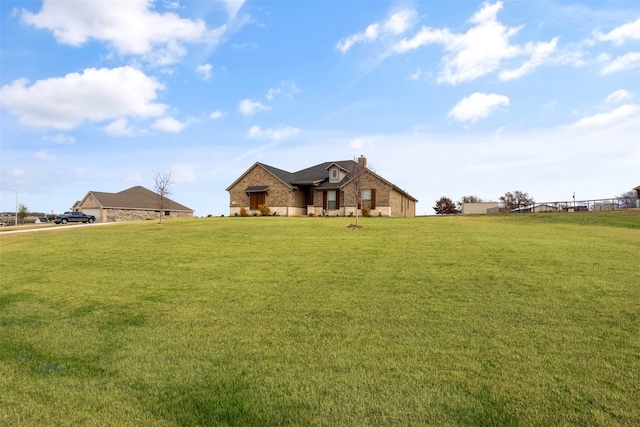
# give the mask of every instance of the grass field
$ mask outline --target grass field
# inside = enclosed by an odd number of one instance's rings
[[[362,218],[363,230],[348,230],[349,218],[216,218],[168,221],[161,226],[151,221],[96,227],[69,226],[70,230],[0,235],[0,425],[244,426],[499,425],[640,425],[640,210],[610,214],[594,213],[435,217],[408,219]]]

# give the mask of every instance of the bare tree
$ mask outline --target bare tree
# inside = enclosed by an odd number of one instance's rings
[[[501,207],[510,211],[521,207],[533,205],[535,200],[527,194],[529,193],[518,191],[512,192],[514,193],[508,192],[499,198]]]
[[[353,189],[352,194],[353,192],[355,211],[355,217],[356,221],[355,226],[358,227],[359,207],[361,201],[363,180],[362,180],[364,172],[367,170],[367,162],[365,157],[361,155],[359,158],[354,157],[353,161],[349,168],[349,172],[351,177],[350,182]]]
[[[628,191],[623,193],[618,196],[619,202],[621,207],[626,208],[632,208],[636,207],[636,195],[634,190],[630,190]]]
[[[166,198],[171,194],[171,187],[174,183],[171,172],[166,172],[168,171],[164,170],[156,170],[153,172],[154,176],[154,188],[156,192],[160,197],[159,203],[160,210],[159,221],[161,225],[162,219],[166,202]]]

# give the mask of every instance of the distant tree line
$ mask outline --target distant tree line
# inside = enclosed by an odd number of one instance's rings
[[[462,196],[459,201],[455,202],[450,198],[446,196],[440,197],[433,208],[436,214],[440,215],[457,214],[462,213],[462,207],[464,203],[476,203],[485,202],[479,197],[474,195]],[[520,191],[507,192],[499,198],[499,207],[505,211],[510,211],[534,205],[536,200],[527,193]],[[636,191],[630,190],[621,194],[617,197],[620,208],[633,208],[637,206]]]

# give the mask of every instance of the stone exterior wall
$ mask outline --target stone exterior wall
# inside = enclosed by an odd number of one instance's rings
[[[89,194],[87,198],[83,202],[82,204],[78,206],[80,211],[83,209],[98,209],[102,207],[95,197],[91,194]]]
[[[160,213],[153,210],[118,209],[110,209],[106,208],[102,210],[102,222],[119,222],[124,221],[147,220],[160,220]],[[163,215],[161,219],[192,218],[194,213],[190,212],[169,211],[170,215]]]
[[[393,187],[369,172],[365,172],[362,176],[360,185],[362,189],[375,189],[376,193],[376,197],[375,208],[371,210],[370,216],[382,216],[415,217],[415,202],[393,189]],[[350,183],[343,188],[341,193],[340,208],[336,210],[323,211],[323,190],[315,190],[314,199],[313,214],[316,215],[343,216],[355,215],[357,206],[354,193],[354,184]],[[359,209],[357,214],[362,215]]]
[[[246,209],[248,215],[253,215],[254,211],[249,210],[250,198],[245,192],[246,188],[252,186],[268,186],[265,202],[269,207],[272,213],[282,216],[326,215],[335,216],[344,216],[355,215],[356,205],[353,182],[344,187],[340,193],[340,209],[328,211],[323,210],[323,190],[314,190],[313,195],[313,205],[306,206],[307,199],[304,191],[291,189],[259,165],[256,165],[229,189],[230,201],[230,216],[239,216],[242,206]],[[411,217],[415,216],[415,201],[396,191],[393,186],[366,170],[361,178],[361,189],[376,189],[376,208],[371,210],[371,216],[403,216]],[[289,204],[287,211],[287,199]]]
[[[392,188],[390,195],[391,203],[389,209],[389,216],[400,217],[415,217],[416,211],[416,202],[405,195],[399,192]]]
[[[249,210],[250,204],[250,197],[244,190],[250,186],[268,186],[265,202],[270,208],[271,212],[276,212],[282,216],[287,216],[287,197],[288,199],[290,216],[298,215],[302,211],[306,211],[305,194],[299,190],[292,190],[285,184],[259,165],[255,165],[252,169],[229,189],[230,203],[230,215],[234,216],[240,212],[241,207],[245,207],[249,215],[253,215],[254,211]]]

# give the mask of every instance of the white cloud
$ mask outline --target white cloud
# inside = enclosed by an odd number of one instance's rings
[[[210,119],[216,120],[224,118],[227,114],[227,113],[220,110],[214,110],[209,116]]]
[[[166,111],[166,105],[155,102],[157,98],[157,93],[165,87],[155,79],[134,68],[127,66],[113,69],[86,69],[81,73],[70,73],[63,77],[40,80],[29,86],[27,79],[18,79],[0,88],[0,105],[18,116],[21,123],[33,127],[47,127],[61,129],[71,129],[86,121],[98,122],[128,116],[133,116],[145,118],[160,116]]]
[[[38,160],[50,161],[55,160],[55,157],[45,150],[43,150],[35,153],[34,158]]]
[[[392,15],[384,22],[371,24],[362,32],[351,35],[342,39],[337,43],[336,48],[344,54],[357,43],[366,43],[374,41],[388,34],[398,35],[403,33],[413,26],[416,19],[416,11],[406,9]]]
[[[179,164],[171,167],[171,175],[177,184],[193,183],[197,181],[196,167],[192,164]]]
[[[225,4],[228,14],[231,19],[234,19],[237,15],[242,6],[245,2],[245,0],[222,0]]]
[[[528,43],[524,50],[531,55],[530,59],[518,68],[511,70],[504,70],[499,73],[499,78],[502,80],[509,80],[521,77],[542,64],[543,64],[556,49],[558,39],[557,37],[548,42],[542,42],[534,44]]]
[[[117,137],[122,136],[134,136],[134,128],[128,125],[128,120],[124,118],[120,118],[115,120],[105,127],[104,129],[107,134]]]
[[[172,117],[164,117],[155,121],[151,126],[153,128],[161,131],[173,133],[178,133],[184,129],[188,124],[179,121]]]
[[[626,40],[640,40],[640,17],[635,22],[628,23],[616,28],[608,33],[602,33],[598,31],[595,33],[595,37],[599,40],[604,41],[610,41],[615,45],[619,45],[623,44]]]
[[[403,10],[399,12],[392,15],[384,24],[384,29],[388,32],[395,34],[402,34],[412,27],[414,24],[416,19],[416,15],[415,11],[411,10]]]
[[[208,80],[212,78],[212,65],[207,63],[202,65],[197,66],[195,70],[203,79]]]
[[[494,110],[503,105],[508,107],[509,103],[509,98],[503,95],[496,94],[474,93],[471,95],[464,98],[456,104],[453,109],[449,112],[448,116],[458,121],[465,122],[474,122],[491,114]]]
[[[179,2],[180,1],[167,1],[165,0],[163,3],[165,8],[168,9],[181,9],[182,7]]]
[[[200,19],[193,20],[180,18],[175,12],[160,13],[152,10],[153,2],[148,0],[106,1],[86,1],[44,0],[41,11],[34,13],[25,10],[21,10],[22,21],[37,28],[51,30],[58,42],[74,46],[80,46],[91,40],[105,42],[120,55],[140,55],[148,61],[159,64],[169,64],[175,62],[186,53],[182,43],[187,42],[200,42],[217,43],[226,30],[226,24],[214,30],[207,29],[205,22]],[[238,3],[228,0],[227,4]]]
[[[466,33],[456,34],[446,28],[438,29],[423,27],[412,37],[403,39],[396,43],[393,48],[396,53],[405,53],[426,45],[437,43],[442,44],[449,53],[442,59],[442,68],[436,80],[440,83],[458,84],[466,81],[470,81],[499,69],[505,60],[526,56],[531,57],[521,66],[512,70],[505,70],[500,77],[505,80],[520,77],[545,62],[556,47],[557,39],[553,39],[549,42],[529,43],[523,47],[510,44],[510,39],[520,31],[521,27],[507,27],[498,21],[497,15],[504,5],[500,0],[493,4],[484,3],[481,9],[473,15],[470,21],[474,25]]]
[[[75,137],[62,134],[55,134],[57,135],[49,136],[45,136],[42,138],[46,141],[52,142],[58,144],[62,144],[71,145],[75,143],[76,142]]]
[[[420,79],[422,75],[422,71],[419,69],[413,73],[409,75],[409,79],[412,80],[420,80]]]
[[[279,141],[293,136],[299,133],[300,129],[291,127],[283,127],[275,129],[270,128],[268,129],[262,130],[261,127],[256,125],[251,127],[246,135],[250,138],[266,138],[270,139],[274,141]]]
[[[640,68],[640,52],[630,52],[614,59],[603,67],[601,71],[603,75],[609,74],[615,72],[633,69]]]
[[[591,116],[585,117],[570,125],[570,127],[582,128],[599,127],[615,124],[633,116],[640,110],[640,106],[633,104],[625,104],[609,112],[596,114]]]
[[[621,101],[633,99],[634,95],[634,94],[624,89],[619,89],[621,90],[617,90],[611,94],[605,99],[609,103],[617,103]]]
[[[281,95],[289,99],[293,99],[294,95],[295,95],[301,92],[300,88],[293,82],[285,81],[284,80],[276,87],[270,88],[265,95],[266,99],[270,101],[277,97]]]
[[[262,111],[267,111],[272,108],[257,101],[254,101],[250,99],[243,99],[239,104],[238,108],[240,112],[244,115],[250,116]]]

